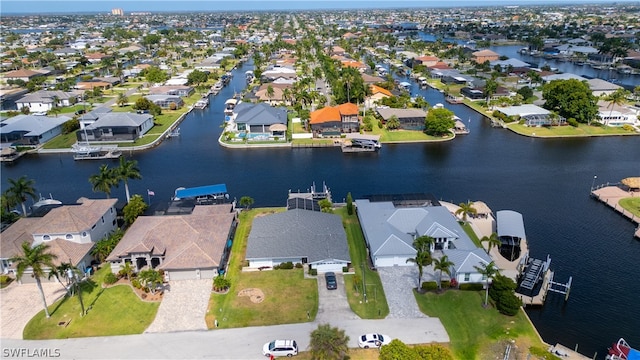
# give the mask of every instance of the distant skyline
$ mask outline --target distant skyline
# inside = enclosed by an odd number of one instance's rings
[[[0,0],[0,15],[5,14],[48,14],[55,13],[62,14],[85,13],[110,13],[112,8],[122,8],[126,15],[131,12],[177,12],[200,11],[267,11],[337,9],[379,9],[400,8],[469,7],[487,6],[532,5],[596,4],[635,3],[640,4],[639,0],[474,0],[402,0],[398,1],[380,0],[361,0],[341,1],[325,0],[269,1],[241,0],[229,1],[207,1],[203,0],[197,1],[141,0],[130,1],[88,0],[47,1],[40,0]]]

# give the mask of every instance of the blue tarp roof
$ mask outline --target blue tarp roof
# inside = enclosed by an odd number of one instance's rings
[[[209,195],[222,194],[226,194],[227,192],[226,184],[215,184],[217,185],[212,185],[181,189],[176,191],[176,197],[181,199],[186,198],[191,198]]]

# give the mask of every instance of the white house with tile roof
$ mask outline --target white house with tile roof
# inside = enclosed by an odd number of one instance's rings
[[[3,273],[14,272],[14,268],[8,259],[22,253],[22,243],[27,242],[34,246],[44,243],[50,246],[50,252],[58,257],[53,263],[57,265],[63,262],[71,264],[83,270],[90,265],[93,258],[90,252],[96,242],[107,236],[117,228],[115,205],[118,199],[94,199],[80,198],[76,204],[62,206],[51,210],[41,218],[22,218],[2,232],[0,239],[0,262]],[[31,276],[23,276],[23,281],[29,281]]]

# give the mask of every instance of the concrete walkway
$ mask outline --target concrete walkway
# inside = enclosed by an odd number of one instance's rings
[[[165,291],[163,299],[153,322],[144,333],[160,333],[193,330],[207,330],[205,317],[212,288],[212,280],[208,279],[201,280],[189,280],[171,281]]]
[[[16,280],[7,287],[0,291],[0,338],[5,339],[22,339],[24,327],[37,314],[44,309],[40,293],[35,283],[19,284]],[[45,295],[46,301],[49,306],[66,294],[66,290],[58,283],[44,280],[42,285]]]

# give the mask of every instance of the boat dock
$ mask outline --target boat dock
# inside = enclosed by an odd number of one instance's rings
[[[626,191],[615,184],[611,184],[607,183],[593,188],[591,192],[591,196],[604,203],[633,222],[638,225],[636,228],[634,235],[636,238],[640,238],[640,217],[634,214],[620,206],[619,202],[621,199],[633,197],[640,197],[640,192],[636,191]]]
[[[573,360],[591,360],[591,358],[585,356],[579,353],[575,350],[570,349],[567,347],[558,343],[549,348],[549,352],[564,359]]]

